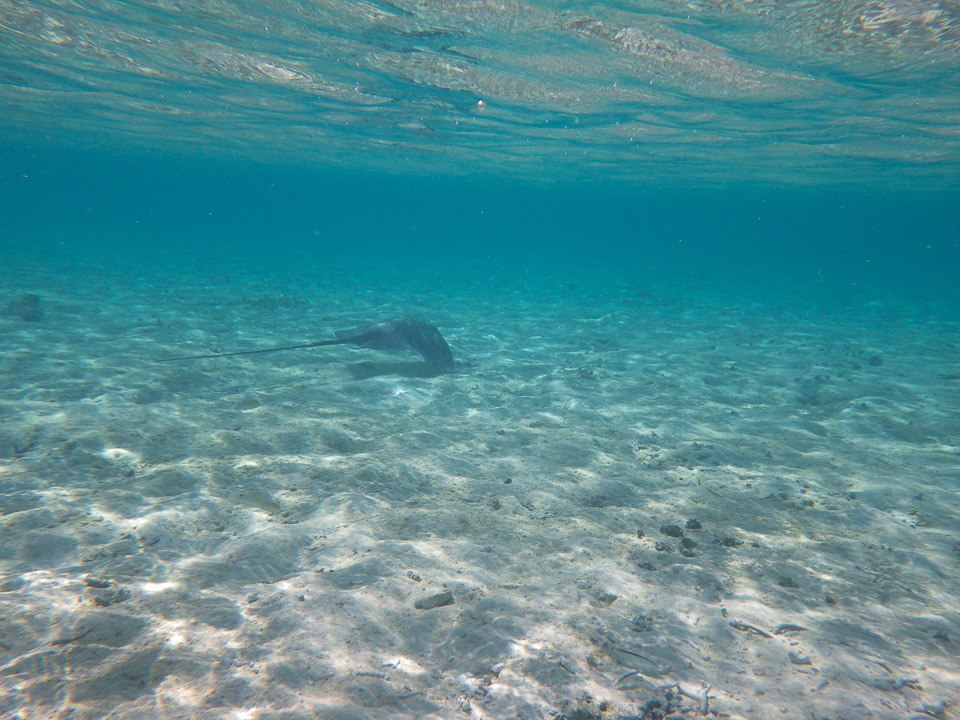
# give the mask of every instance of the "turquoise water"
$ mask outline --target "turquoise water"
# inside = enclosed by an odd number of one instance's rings
[[[960,3],[883,0],[866,2],[660,1],[606,3],[485,1],[321,2],[0,2],[0,716],[15,718],[386,720],[711,717],[884,719],[958,717],[960,390]],[[415,356],[343,346],[162,364],[154,360],[316,342],[342,330],[408,313],[438,326],[454,353],[456,373],[433,373]]]
[[[712,189],[669,189],[620,185],[605,178],[553,187],[522,183],[511,177],[456,178],[365,174],[226,161],[219,157],[183,158],[123,153],[80,153],[43,147],[36,153],[8,149],[4,154],[2,186],[5,245],[26,256],[38,251],[47,259],[80,257],[140,263],[179,258],[186,264],[227,262],[284,270],[378,261],[413,272],[428,267],[456,276],[463,272],[555,273],[566,282],[626,280],[665,282],[675,278],[741,285],[745,282],[807,288],[819,285],[845,289],[864,285],[883,293],[953,294],[956,268],[960,267],[960,241],[957,237],[958,195],[943,191],[864,192],[854,188],[793,188],[743,185]]]
[[[928,283],[928,274],[945,275],[957,263],[960,93],[960,11],[954,2],[644,2],[606,5],[569,2],[273,3],[12,3],[0,9],[0,99],[4,104],[0,204],[7,242],[41,243],[69,224],[70,242],[130,251],[210,252],[221,245],[271,257],[352,252],[387,254],[399,247],[455,263],[491,256],[539,267],[544,261],[633,272],[644,267],[810,277]]]

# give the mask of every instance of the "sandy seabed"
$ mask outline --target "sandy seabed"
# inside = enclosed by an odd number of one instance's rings
[[[0,334],[0,718],[151,719],[610,718],[960,718],[960,456],[960,320],[953,300],[900,302],[867,290],[831,293],[814,284],[795,295],[637,282],[569,284],[564,278],[497,277],[474,270],[455,279],[433,270],[415,278],[381,268],[264,278],[241,267],[213,274],[73,265],[51,269],[32,264],[3,268]],[[405,311],[438,324],[455,352],[458,373],[434,376],[415,358],[343,347],[157,365],[154,358],[310,341]],[[44,318],[30,321],[18,315],[20,293],[38,294]]]

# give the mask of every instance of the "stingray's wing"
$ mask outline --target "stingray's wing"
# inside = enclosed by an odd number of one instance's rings
[[[407,340],[411,349],[423,358],[430,367],[439,372],[445,373],[454,372],[455,368],[454,360],[449,347],[439,330],[434,326],[422,321],[413,321],[407,333]]]
[[[436,327],[427,323],[412,319],[406,315],[388,320],[374,323],[348,330],[335,331],[336,339],[319,341],[311,343],[244,351],[165,358],[156,362],[160,362],[270,353],[279,351],[351,343],[363,348],[378,350],[406,350],[419,355],[432,369],[442,373],[453,372],[455,368],[453,358],[448,345]]]
[[[352,343],[363,348],[378,350],[411,350],[416,351],[407,340],[407,334],[404,330],[410,322],[410,318],[403,316],[389,320],[373,323],[349,330],[340,330],[335,332],[337,339],[345,343]]]
[[[378,350],[407,350],[419,355],[434,370],[445,373],[454,371],[454,361],[449,347],[436,326],[405,316],[401,316],[389,320],[370,324],[349,330],[336,331],[336,338],[342,342],[355,344],[360,347]]]

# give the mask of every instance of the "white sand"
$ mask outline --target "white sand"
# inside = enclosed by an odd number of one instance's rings
[[[52,279],[48,269],[5,268],[0,306],[21,291],[40,294],[46,316],[39,324],[1,316],[0,483],[0,716],[14,718],[606,718],[655,717],[649,702],[675,700],[676,717],[795,718],[957,718],[960,682],[960,499],[958,318],[934,303],[903,304],[866,290],[837,295],[812,284],[802,296],[773,298],[640,283],[564,286],[565,278],[382,279],[382,269],[258,280],[239,271],[189,277],[75,266]],[[400,312],[417,314],[441,326],[461,367],[456,375],[429,377],[416,358],[340,348],[178,364],[154,364],[162,356],[309,341]],[[455,604],[418,611],[415,600],[450,590]],[[667,527],[676,524],[693,543],[685,557]]]

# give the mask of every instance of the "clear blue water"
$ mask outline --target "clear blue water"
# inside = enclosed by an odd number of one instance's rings
[[[791,188],[737,184],[715,189],[635,187],[603,180],[544,187],[507,177],[447,178],[296,168],[223,159],[67,151],[46,145],[36,151],[6,147],[0,159],[6,171],[0,181],[4,246],[14,255],[149,263],[161,259],[181,259],[184,264],[230,262],[280,270],[377,261],[391,266],[443,268],[453,276],[469,270],[525,274],[557,273],[571,283],[588,278],[699,279],[717,283],[766,282],[801,287],[824,284],[834,287],[871,286],[871,292],[952,294],[960,261],[960,196],[944,191],[863,192],[853,188]]]
[[[844,279],[919,279],[949,271],[956,264],[960,174],[960,8],[956,2],[648,2],[601,4],[566,2],[322,2],[25,2],[0,7],[0,100],[3,104],[0,196],[5,243],[43,243],[52,236],[137,253],[152,247],[203,253],[219,246],[281,256],[286,253],[389,252],[400,245],[455,262],[494,255],[531,264],[562,262],[631,269],[648,266],[763,275],[819,272]]]

